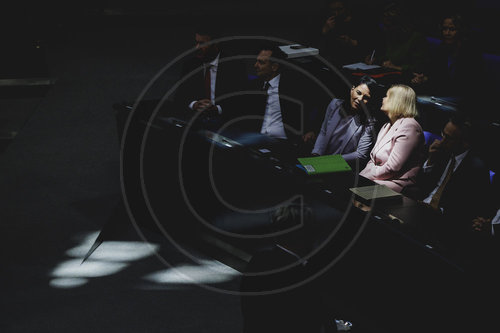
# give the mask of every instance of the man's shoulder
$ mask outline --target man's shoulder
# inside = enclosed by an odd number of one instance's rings
[[[252,90],[261,90],[264,85],[264,81],[258,78],[253,78],[255,79],[248,80],[246,85],[247,89]]]
[[[285,71],[280,74],[279,87],[280,91],[287,92],[296,96],[306,97],[310,95],[310,91],[312,90],[312,84],[304,80],[299,74],[289,71]]]
[[[487,170],[487,165],[481,154],[474,150],[470,150],[465,157],[463,162],[467,165],[476,170]]]

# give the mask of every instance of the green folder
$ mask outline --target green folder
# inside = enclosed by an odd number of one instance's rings
[[[346,171],[350,171],[352,169],[340,154],[336,154],[334,155],[327,155],[312,157],[298,158],[298,160],[304,168],[309,175],[329,173]]]

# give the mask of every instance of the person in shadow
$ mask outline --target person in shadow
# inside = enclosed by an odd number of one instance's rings
[[[351,8],[349,1],[343,0],[329,0],[324,7],[318,20],[320,24],[317,25],[309,38],[311,45],[318,48],[322,56],[335,66],[340,67],[346,64],[362,61],[365,51],[363,47],[366,35],[363,22],[360,21],[359,12],[359,8]]]
[[[383,10],[381,21],[379,26],[380,30],[373,34],[372,41],[371,53],[365,55],[365,63],[370,64],[376,64],[382,66],[386,71],[397,73],[401,75],[397,82],[412,86],[413,73],[420,72],[425,72],[427,66],[428,52],[428,46],[425,37],[413,25],[411,16],[402,8],[404,8],[399,2],[391,2],[386,4]]]
[[[195,111],[211,117],[234,112],[236,106],[232,99],[224,98],[229,94],[236,93],[242,91],[246,84],[247,76],[244,62],[233,58],[236,52],[228,41],[217,41],[223,37],[220,30],[209,23],[203,21],[195,27],[194,36],[196,51],[194,55],[183,62],[179,80],[180,86],[175,90],[174,103],[178,115],[186,114],[190,118]]]
[[[312,210],[308,205],[291,203],[277,208],[272,215],[272,232],[284,234],[275,237],[275,243],[253,255],[247,266],[241,282],[240,290],[242,294],[241,301],[241,308],[244,321],[244,333],[260,332],[336,332],[335,321],[326,312],[321,299],[319,286],[314,281],[307,281],[311,274],[307,257],[312,248],[314,240],[315,219]]]
[[[427,92],[435,96],[446,96],[458,98],[466,94],[470,94],[475,87],[477,82],[483,82],[481,77],[484,70],[484,64],[482,57],[481,49],[474,41],[461,14],[454,13],[444,15],[439,25],[439,35],[440,43],[430,53],[430,61],[426,71],[416,71],[412,80],[413,84],[422,86],[422,91]]]

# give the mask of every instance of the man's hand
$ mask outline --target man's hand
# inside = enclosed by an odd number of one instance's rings
[[[325,34],[327,33],[335,27],[335,16],[330,16],[325,22],[324,27],[323,25],[322,33]]]
[[[401,71],[402,69],[403,68],[394,64],[389,60],[387,60],[382,63],[382,66],[387,68],[396,70]]]
[[[209,99],[202,99],[200,100],[195,102],[193,106],[193,110],[201,112],[211,109],[211,108],[215,107]]]
[[[482,217],[478,217],[472,220],[472,229],[475,231],[481,232],[484,231],[490,231],[491,229],[491,219],[486,219]]]
[[[427,164],[429,165],[433,165],[437,156],[442,155],[445,151],[442,145],[442,141],[437,139],[435,139],[431,145],[429,147]]]
[[[369,65],[373,65],[376,61],[376,58],[372,58],[371,55],[367,55],[366,57],[365,55],[365,61],[364,59],[365,64]]]
[[[308,143],[310,142],[311,144],[316,138],[315,132],[311,131],[309,132],[308,132],[302,136],[303,142]]]
[[[346,35],[341,35],[337,38],[340,40],[344,43],[353,47],[356,47],[358,45],[358,41],[351,38],[350,36]]]

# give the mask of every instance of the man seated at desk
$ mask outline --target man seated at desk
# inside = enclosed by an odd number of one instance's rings
[[[219,115],[233,111],[234,107],[231,99],[224,98],[225,95],[241,91],[245,85],[246,79],[246,70],[243,62],[229,58],[233,55],[227,42],[216,42],[215,39],[219,38],[218,32],[207,23],[203,23],[196,27],[194,35],[195,39],[196,51],[195,56],[186,60],[182,67],[180,79],[181,84],[175,94],[174,101],[177,108],[181,113],[188,108],[194,111],[202,112],[208,115]]]
[[[310,146],[307,151],[311,151],[321,120],[311,118],[311,109],[314,105],[313,98],[314,93],[310,88],[311,84],[298,74],[289,69],[285,70],[284,61],[285,55],[277,46],[266,46],[261,48],[254,65],[258,79],[251,81],[249,89],[253,92],[246,95],[247,101],[244,112],[247,117],[253,119],[247,123],[246,128],[277,139],[286,139],[293,143]]]
[[[442,140],[436,140],[430,145],[427,159],[417,178],[416,187],[409,188],[403,193],[420,200],[429,207],[441,213],[443,217],[443,226],[436,225],[440,239],[449,250],[458,255],[463,246],[465,238],[471,231],[471,222],[477,212],[488,202],[489,172],[481,158],[474,152],[473,145],[472,123],[465,117],[458,113],[448,121],[442,132]]]

